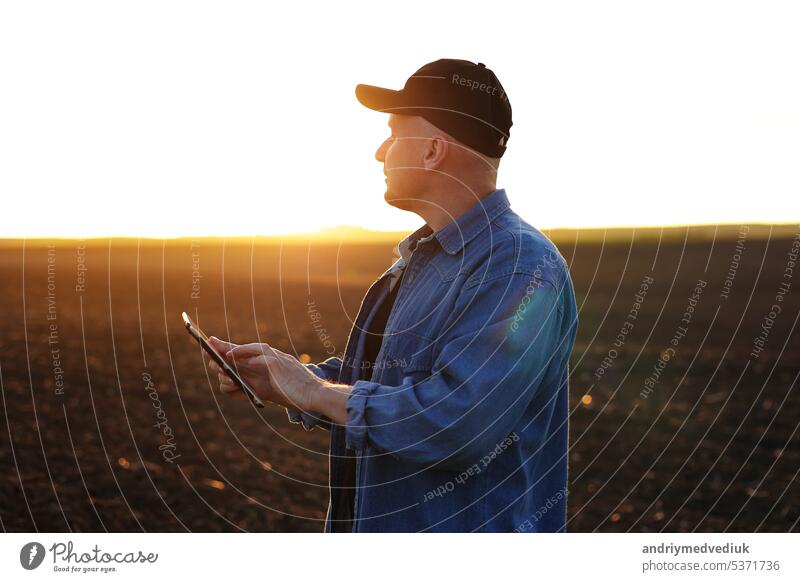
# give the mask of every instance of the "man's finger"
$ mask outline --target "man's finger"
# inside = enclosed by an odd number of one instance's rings
[[[226,395],[231,397],[243,399],[249,399],[239,388],[234,386],[229,389],[223,389],[221,385],[221,392]]]
[[[209,339],[209,343],[219,352],[223,354],[238,346],[238,344],[233,343],[222,340],[212,335]]]
[[[220,385],[220,389],[223,391],[229,391],[234,385],[232,380],[223,372],[219,372],[217,375],[218,381]]]
[[[228,351],[227,356],[232,357],[238,360],[244,358],[250,358],[263,355],[270,356],[274,356],[275,354],[274,350],[267,344],[263,343],[251,343],[238,346]]]
[[[278,366],[281,360],[279,356],[268,354],[266,355],[260,354],[255,356],[249,357],[244,356],[235,362],[236,366],[247,371],[261,373],[270,372],[271,366],[274,365]]]

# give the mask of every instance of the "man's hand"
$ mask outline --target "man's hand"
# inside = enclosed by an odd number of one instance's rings
[[[293,410],[312,411],[313,392],[322,388],[325,382],[310,371],[294,357],[272,347],[265,343],[255,343],[238,345],[210,337],[210,343],[238,372],[242,378],[256,393],[262,400],[269,401]],[[217,373],[220,384],[220,390],[225,393],[247,398],[241,391],[216,363],[211,361],[208,366]]]

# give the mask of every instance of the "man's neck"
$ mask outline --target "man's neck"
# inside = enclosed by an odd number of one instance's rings
[[[443,195],[440,200],[436,201],[433,200],[425,204],[425,208],[417,212],[434,232],[438,231],[457,219],[481,201],[497,190],[496,185],[489,185],[480,190],[475,190],[475,192],[483,192],[477,198],[471,192],[468,196],[463,194],[457,195],[453,195],[449,198],[450,194]]]

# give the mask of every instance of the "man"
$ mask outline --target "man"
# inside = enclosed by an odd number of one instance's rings
[[[510,102],[495,74],[481,63],[443,59],[418,69],[399,92],[360,84],[355,95],[368,108],[388,113],[391,135],[375,153],[386,173],[386,201],[392,206],[419,214],[427,224],[399,243],[400,259],[369,288],[351,332],[343,359],[331,358],[318,365],[302,365],[297,359],[265,344],[236,345],[214,339],[216,347],[235,363],[260,396],[286,407],[293,421],[330,430],[330,503],[324,531],[564,531],[566,515],[568,423],[568,360],[576,332],[577,312],[567,264],[551,242],[511,210],[505,191],[496,187],[496,175],[512,127]],[[222,392],[237,394],[237,389],[217,367]]]

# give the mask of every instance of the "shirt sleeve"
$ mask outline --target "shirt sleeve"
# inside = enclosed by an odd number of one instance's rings
[[[558,288],[550,282],[537,280],[525,273],[512,273],[461,291],[443,337],[437,339],[430,376],[423,379],[406,376],[398,387],[360,380],[354,384],[348,397],[346,437],[347,447],[363,451],[368,443],[403,460],[454,469],[471,466],[509,435],[540,387],[547,368],[558,354],[563,315],[562,298]]]
[[[322,428],[330,430],[331,421],[326,416],[315,413],[299,412],[293,410],[287,409],[287,414],[290,422],[296,424],[301,424],[305,430],[311,430],[318,425]],[[338,382],[342,364],[342,360],[337,357],[332,357],[318,364],[305,364],[305,367],[321,378],[328,381]]]

